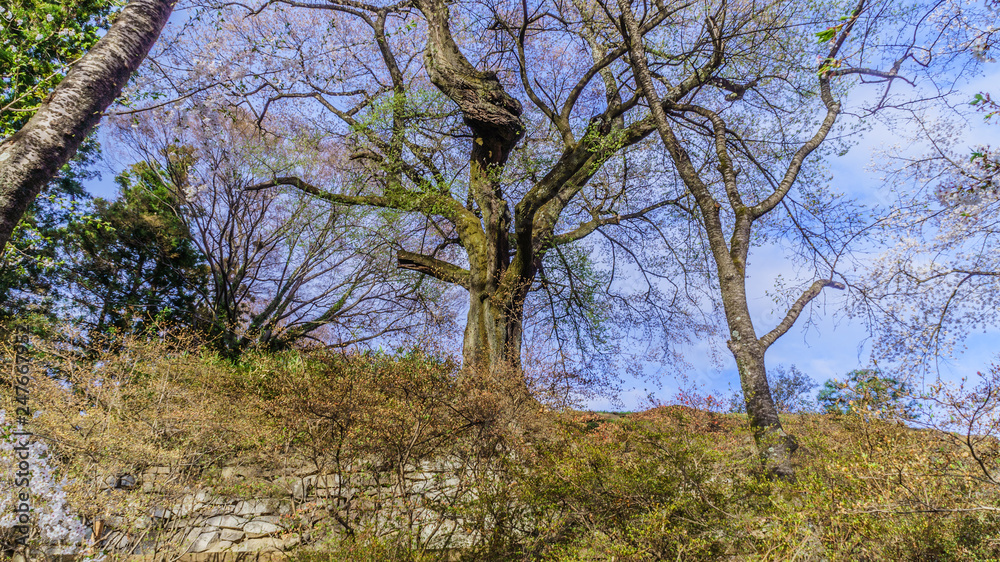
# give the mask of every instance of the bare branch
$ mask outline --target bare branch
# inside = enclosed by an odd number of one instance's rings
[[[808,288],[803,293],[796,301],[789,310],[785,317],[775,328],[759,339],[761,345],[766,349],[790,329],[804,308],[808,304],[826,287],[842,290],[846,288],[844,284],[830,279],[816,281]]]

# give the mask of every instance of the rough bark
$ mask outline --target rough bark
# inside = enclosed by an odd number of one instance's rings
[[[117,98],[130,76],[139,66],[160,34],[172,11],[176,0],[132,0],[121,12],[106,35],[99,40],[89,52],[78,61],[23,128],[0,144],[0,253],[5,246],[26,209],[45,185],[76,152],[83,140],[97,124],[103,111]]]

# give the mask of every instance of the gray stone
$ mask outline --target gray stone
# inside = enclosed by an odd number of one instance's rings
[[[194,542],[204,533],[209,530],[204,527],[199,526],[186,529],[186,530],[187,534],[183,542]],[[181,529],[179,530],[184,531],[185,529]]]
[[[197,507],[197,502],[193,496],[188,495],[183,497],[175,509],[179,516],[183,517],[192,513]]]
[[[198,515],[204,518],[233,514],[233,506],[223,505],[215,505],[211,507],[204,508],[199,510]]]
[[[284,543],[279,539],[271,537],[265,538],[250,538],[240,543],[236,544],[231,548],[230,552],[272,552],[281,551]]]
[[[247,537],[252,539],[264,537],[282,531],[283,529],[274,523],[263,521],[252,521],[244,525],[243,529]]]
[[[271,499],[264,499],[262,500],[248,500],[239,502],[235,508],[235,513],[242,516],[254,516],[274,513],[278,508],[279,500]]]
[[[228,550],[232,547],[234,543],[230,541],[224,540],[220,540],[212,545],[211,548],[204,552],[209,552],[213,553],[218,552],[223,552]]]
[[[219,531],[209,531],[211,532],[201,534],[188,549],[188,552],[197,553],[206,551],[215,543],[219,541]]]
[[[245,534],[242,530],[223,529],[221,533],[220,537],[223,541],[227,541],[236,542],[244,538]]]
[[[164,509],[161,507],[155,507],[149,511],[149,515],[155,519],[165,519],[169,520],[174,518],[174,512],[168,509]]]
[[[119,549],[127,547],[129,543],[128,537],[123,531],[113,530],[105,535],[104,542],[104,547],[110,549]]]
[[[222,528],[235,529],[240,529],[247,521],[245,518],[232,515],[218,515],[220,516],[211,517],[205,520],[203,525]]]
[[[335,489],[340,487],[340,476],[335,474],[333,475],[324,475],[315,477],[314,484],[317,489]]]
[[[300,499],[305,499],[308,495],[310,490],[313,486],[315,479],[313,476],[309,476],[299,479],[293,484],[292,493],[293,496]]]

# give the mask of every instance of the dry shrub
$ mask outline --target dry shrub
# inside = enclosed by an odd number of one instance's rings
[[[234,457],[274,439],[274,432],[254,397],[228,395],[213,382],[226,379],[227,366],[212,356],[199,354],[192,342],[174,339],[170,341],[125,337],[97,342],[86,348],[66,343],[78,339],[64,333],[58,342],[33,341],[29,406],[36,412],[28,429],[49,446],[62,473],[73,480],[67,491],[75,512],[88,521],[115,516],[137,521],[148,514],[154,500],[161,503],[179,495],[206,467]],[[144,469],[154,466],[169,466],[175,470],[175,479],[164,486],[159,496],[130,493]],[[5,392],[3,408],[11,410],[13,396]]]
[[[159,495],[135,495],[107,487],[107,481],[163,464],[177,468],[176,492],[234,462],[275,468],[313,462],[323,475],[333,475],[340,488],[331,493],[330,542],[314,545],[313,560],[431,560],[457,556],[472,560],[915,560],[1000,559],[1000,494],[964,437],[935,428],[923,431],[868,415],[787,415],[784,424],[799,439],[796,482],[772,482],[762,476],[744,415],[720,413],[689,396],[675,404],[632,415],[556,414],[533,398],[519,372],[463,372],[454,361],[423,352],[347,354],[313,351],[248,354],[236,363],[200,351],[195,341],[120,338],[89,349],[39,342],[35,344],[30,404],[39,412],[30,429],[49,444],[62,473],[76,478],[69,501],[87,518],[102,518],[111,512],[139,518]],[[451,494],[417,499],[407,492],[407,475],[436,467],[453,480]],[[981,461],[995,447],[993,440],[977,440]],[[456,544],[455,526],[461,526],[473,544]],[[999,393],[980,391],[987,404]]]
[[[562,440],[549,446],[521,484],[518,497],[533,507],[539,525],[534,536],[520,542],[519,557],[544,560],[837,560],[991,560],[1000,558],[1000,495],[995,487],[986,484],[970,454],[941,433],[915,430],[903,424],[859,416],[789,415],[784,423],[803,445],[795,457],[797,479],[793,482],[772,482],[761,474],[750,432],[743,415],[718,413],[677,405],[599,421],[592,414],[565,416]]]

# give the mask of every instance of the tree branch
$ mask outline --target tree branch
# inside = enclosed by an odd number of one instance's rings
[[[775,328],[765,335],[759,340],[761,345],[766,349],[789,330],[797,319],[801,312],[815,297],[819,295],[823,288],[829,287],[841,290],[846,288],[844,284],[830,279],[816,280],[796,301],[789,310],[784,319]]]
[[[643,217],[647,214],[655,210],[671,204],[676,204],[680,201],[679,197],[674,199],[662,201],[635,212],[622,215],[616,214],[602,218],[597,216],[593,220],[582,224],[575,229],[564,233],[552,236],[552,245],[561,245],[581,239],[588,235],[598,228],[602,226],[614,224],[615,225],[620,224],[621,222]]]
[[[439,259],[429,256],[400,249],[397,253],[398,268],[420,272],[440,280],[456,284],[468,289],[470,272],[465,269]]]

